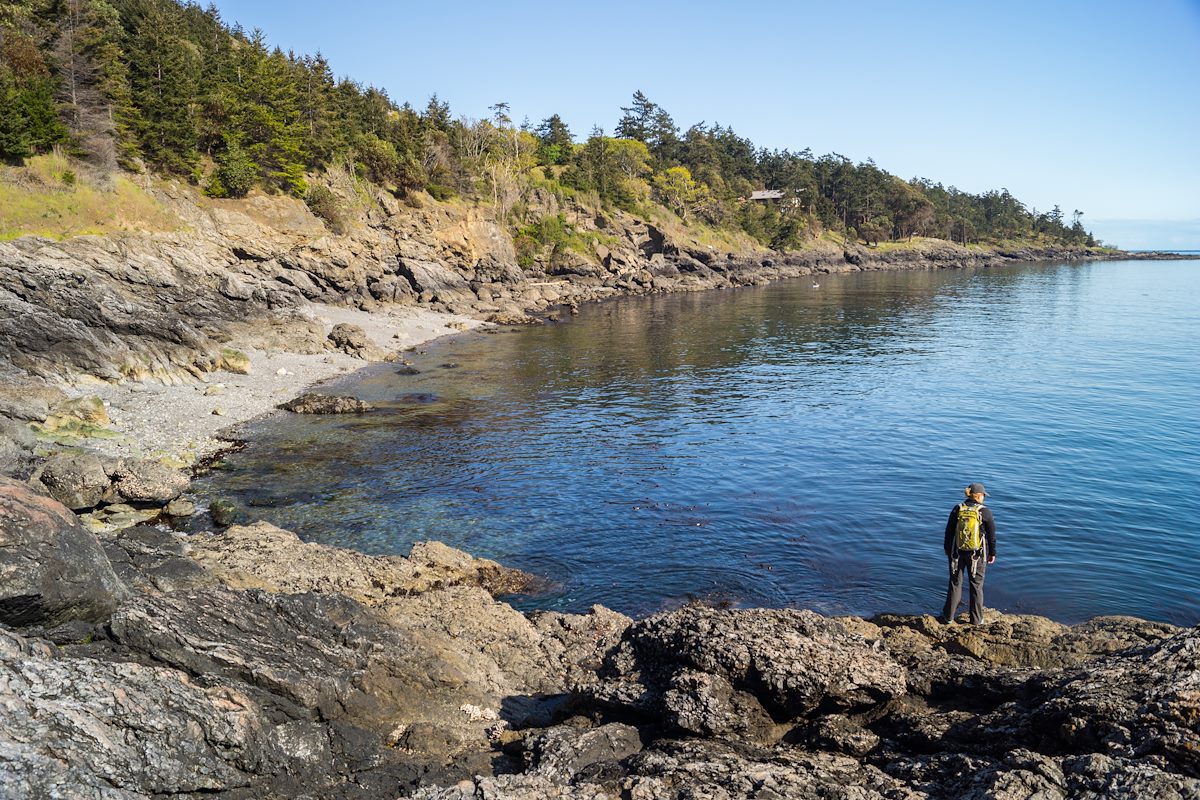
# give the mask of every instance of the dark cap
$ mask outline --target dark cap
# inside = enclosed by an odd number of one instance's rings
[[[971,483],[967,488],[968,494],[982,494],[987,497],[988,495],[982,483]]]

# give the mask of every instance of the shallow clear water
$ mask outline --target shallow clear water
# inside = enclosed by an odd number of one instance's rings
[[[551,592],[524,601],[522,606],[582,610],[596,602],[637,615],[697,598],[740,605],[799,606],[827,613],[937,612],[944,592],[943,525],[967,482],[985,482],[998,525],[998,559],[987,574],[987,605],[1074,622],[1097,614],[1131,614],[1185,624],[1200,623],[1200,261],[1102,263],[827,276],[752,289],[620,300],[586,307],[568,323],[440,342],[413,358],[421,374],[402,377],[393,366],[373,367],[340,389],[383,405],[383,410],[355,418],[282,416],[259,426],[252,445],[198,485],[202,494],[229,496],[302,537],[376,553],[405,553],[413,541],[431,537],[553,580]]]

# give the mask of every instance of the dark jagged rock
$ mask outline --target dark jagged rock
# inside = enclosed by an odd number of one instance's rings
[[[140,597],[120,607],[109,626],[118,646],[197,676],[245,686],[303,710],[326,723],[349,725],[364,730],[378,747],[391,744],[425,762],[476,770],[490,769],[492,731],[538,716],[539,696],[562,692],[562,675],[544,668],[537,633],[519,613],[490,599],[482,590],[459,587],[392,601],[374,610],[339,595],[301,594],[285,595],[211,588]]]
[[[179,534],[153,527],[139,526],[122,531],[101,543],[117,576],[129,587],[143,593],[159,593],[216,584],[218,579],[189,556],[186,540]]]
[[[198,687],[174,670],[57,656],[53,646],[0,630],[0,698],[6,713],[0,731],[0,794],[6,797],[132,798],[168,794],[228,792],[248,786],[252,772],[282,770],[287,760],[251,700],[225,686]]]
[[[85,529],[68,509],[53,499],[35,494],[28,485],[0,477],[0,623],[14,626],[51,625],[74,619],[101,621],[106,619],[129,592],[115,574],[96,537]]]
[[[281,409],[303,414],[332,414],[363,413],[374,409],[371,404],[351,397],[326,395],[315,393],[306,393],[277,406]]]
[[[123,606],[109,622],[114,639],[124,646],[189,673],[239,681],[277,695],[328,720],[358,721],[385,735],[393,723],[389,699],[400,699],[405,688],[388,674],[409,647],[358,604],[337,595],[274,595],[259,591],[240,592],[223,589],[203,589],[139,597]]]
[[[59,591],[109,565],[137,594],[104,619],[126,589],[62,601],[29,616],[26,589],[10,622],[43,625],[20,636],[0,627],[1,795],[37,797],[69,784],[77,797],[208,796],[222,800],[304,796],[355,800],[398,795],[431,798],[669,798],[1007,798],[1200,797],[1200,631],[1117,616],[1069,627],[1038,617],[988,613],[982,626],[943,626],[930,617],[825,618],[810,612],[689,607],[636,622],[598,606],[584,616],[544,611],[526,616],[494,599],[518,573],[436,543],[421,543],[408,558],[372,557],[299,541],[292,533],[261,523],[211,536],[135,527],[92,547],[87,568],[50,584]],[[15,568],[0,562],[6,581],[59,569],[45,547],[69,551],[55,536],[83,533],[68,510],[20,483],[0,481],[0,536],[0,555],[33,554]]]
[[[906,690],[906,671],[894,660],[836,622],[806,611],[744,610],[723,612],[697,605],[631,625],[618,648],[608,657],[600,686],[592,691],[596,701],[644,713],[665,713],[666,722],[695,735],[732,736],[765,743],[779,739],[786,727],[819,708],[863,711],[902,693]]]
[[[635,727],[619,723],[612,723],[598,727],[563,725],[547,728],[524,743],[523,751],[526,774],[545,777],[562,784],[569,783],[585,771],[594,774],[608,767],[617,767],[618,762],[642,750],[641,734]]]
[[[25,638],[0,629],[0,706],[6,711],[0,733],[0,796],[16,798],[68,797],[101,800],[159,797],[274,798],[318,797],[333,800],[365,800],[395,796],[398,786],[423,774],[437,780],[440,775],[377,743],[370,735],[353,727],[322,722],[261,692],[266,706],[255,700],[254,691],[206,676],[199,682],[186,672],[161,666],[72,654],[45,641]]]
[[[743,798],[808,800],[920,800],[929,795],[905,786],[903,782],[852,758],[824,753],[810,753],[791,748],[756,749],[714,740],[681,740],[654,746],[629,757],[606,772],[601,768],[593,775],[584,770],[572,783],[535,774],[485,776],[444,789],[427,788],[410,795],[419,800],[470,800],[481,797],[497,800],[537,800],[541,798],[594,798],[598,800],[691,800],[695,798]]]

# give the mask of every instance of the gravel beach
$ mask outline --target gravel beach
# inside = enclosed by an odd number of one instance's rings
[[[76,386],[72,396],[98,396],[105,402],[114,436],[89,440],[89,448],[114,456],[154,457],[190,465],[228,446],[231,428],[275,411],[277,406],[319,383],[363,368],[368,362],[335,350],[314,354],[245,348],[251,366],[248,375],[217,371],[196,382],[172,385],[149,382],[98,383]],[[401,307],[378,313],[314,304],[306,311],[328,331],[340,323],[360,326],[374,345],[392,353],[484,324],[472,318],[414,307]]]

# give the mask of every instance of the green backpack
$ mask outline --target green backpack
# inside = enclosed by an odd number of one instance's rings
[[[963,503],[958,506],[956,529],[956,548],[961,551],[975,551],[983,547],[983,535],[981,515],[983,505],[970,505]]]

